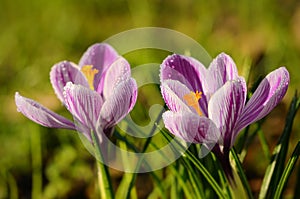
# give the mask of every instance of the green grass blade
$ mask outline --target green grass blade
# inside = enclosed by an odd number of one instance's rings
[[[276,191],[274,195],[274,199],[280,199],[281,197],[282,192],[290,176],[299,157],[300,153],[300,142],[299,140],[293,152],[291,157],[288,162],[286,167],[281,177],[278,185],[276,189]]]
[[[160,178],[154,173],[156,172],[150,172],[149,174],[151,175],[156,188],[155,187],[156,193],[155,193],[156,195],[160,194],[160,196],[158,197],[165,199],[165,197],[166,199],[164,186],[162,186],[162,182]],[[137,153],[140,153],[140,150],[137,149],[133,143],[131,143],[127,138],[126,140],[126,136],[121,135],[119,132],[115,131],[114,134],[114,135],[118,140],[123,142],[126,143],[127,147],[128,147],[132,150]],[[137,173],[133,173],[129,188],[129,189],[133,188],[133,187],[135,183]],[[160,149],[153,142],[149,142],[155,149]],[[126,197],[130,198],[130,195],[128,194]],[[137,165],[137,170],[139,167],[139,165]],[[146,149],[144,146],[144,150]],[[146,146],[146,145],[147,144],[143,145]],[[137,163],[140,164],[140,162]],[[148,164],[144,165],[147,166],[147,165]],[[129,190],[127,191],[129,192]]]
[[[264,118],[256,123],[251,125],[251,126],[255,126],[255,130],[250,132],[250,126],[247,126],[244,132],[243,133],[242,137],[239,138],[237,144],[234,145],[238,148],[236,148],[236,151],[239,155],[239,159],[241,163],[243,162],[245,157],[246,157],[248,150],[248,149],[250,145],[253,141],[256,136],[261,129],[261,126],[264,121]]]
[[[36,199],[41,198],[42,194],[42,157],[41,138],[40,131],[38,130],[32,130],[31,134],[30,135],[31,140],[31,145],[32,165],[32,199]]]
[[[253,197],[250,186],[249,185],[248,181],[243,169],[242,165],[236,152],[234,148],[232,148],[231,151],[232,156],[235,161],[238,174],[239,175],[244,188],[245,188],[246,191],[249,198],[252,199],[253,199]]]
[[[203,187],[203,185],[200,180],[202,179],[200,178],[191,171],[195,170],[192,168],[192,166],[189,161],[183,161],[183,165],[186,167],[188,174],[189,179],[192,187],[195,193],[197,199],[198,198],[205,198]]]
[[[168,198],[166,197],[166,193],[165,189],[166,190],[168,186],[166,182],[168,180],[166,179],[162,179],[158,177],[155,173],[156,172],[151,172],[150,175],[151,175],[153,180],[154,186],[153,186],[154,188],[152,192],[148,198],[152,198],[150,197],[156,198],[160,198],[164,199]]]
[[[230,189],[229,184],[227,180],[226,175],[220,163],[217,158],[213,153],[212,156],[212,160],[214,161],[215,169],[216,169],[222,185],[225,189],[227,193],[229,199],[233,198],[232,197],[232,195]]]
[[[9,194],[10,197],[8,198],[13,199],[18,199],[19,197],[19,192],[17,182],[14,176],[8,171],[7,171],[6,175],[5,173],[7,180],[6,179],[8,187],[7,194],[7,198]],[[4,197],[6,195],[5,193]]]
[[[272,159],[271,158],[271,152],[270,152],[268,144],[265,136],[264,133],[260,128],[257,133],[260,141],[261,143],[262,148],[263,152],[267,159],[268,160]]]
[[[128,188],[132,181],[133,181],[134,175],[133,173],[124,173],[121,181],[115,194],[115,198],[121,198],[127,194],[129,194],[131,197],[131,199],[137,199],[137,195],[135,187],[133,187],[129,192],[129,189]],[[129,161],[126,156],[122,157],[123,160],[122,161],[125,168],[128,167],[128,163]],[[119,142],[120,149],[127,150],[127,146],[125,142]]]
[[[138,171],[139,170],[143,160],[141,158],[137,164],[136,168],[136,172],[133,173],[131,182],[130,183],[128,187],[128,191],[127,196],[126,198],[130,198],[130,194],[129,194],[134,185]],[[147,139],[145,144],[144,145],[142,150],[141,153],[145,153],[149,146],[151,142],[152,138],[152,136],[157,128],[155,125],[154,125],[148,135],[149,135]],[[163,112],[163,110],[161,110],[155,121],[155,123],[158,123],[161,118],[161,116]]]
[[[299,190],[300,184],[300,164],[298,164],[297,172],[297,176],[296,177],[297,181],[296,181],[294,189],[294,194],[292,195],[294,195],[293,199],[297,199],[297,198],[300,194],[300,188]]]
[[[114,199],[114,196],[113,189],[111,181],[111,177],[109,173],[108,167],[103,163],[103,155],[100,149],[100,145],[98,136],[96,133],[92,132],[91,131],[91,135],[94,147],[95,147],[95,153],[97,160],[96,159],[97,164],[98,174],[98,180],[101,198],[102,199]]]
[[[268,198],[273,198],[275,192],[280,179],[284,169],[284,165],[286,158],[288,148],[289,140],[291,132],[294,119],[295,116],[299,108],[300,100],[296,92],[292,100],[286,120],[286,123],[282,134],[273,152],[270,163],[266,170],[264,178],[262,183],[261,190],[259,194],[259,198],[261,199]]]
[[[209,172],[199,160],[199,159],[192,154],[188,149],[183,157],[186,161],[191,161],[194,165],[201,173],[214,190],[219,197],[220,198],[225,198],[225,194],[222,189]],[[169,133],[164,130],[162,130],[162,132],[166,139],[169,141],[172,139],[173,139]],[[178,141],[177,145],[183,148],[184,148]]]

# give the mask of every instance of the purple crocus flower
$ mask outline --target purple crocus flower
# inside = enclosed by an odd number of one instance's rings
[[[162,63],[160,75],[161,81],[161,89],[162,95],[170,111],[166,111],[163,115],[163,119],[166,127],[171,133],[190,143],[200,143],[211,148],[222,164],[225,171],[230,178],[231,175],[231,169],[229,161],[229,150],[232,147],[239,132],[248,125],[264,117],[281,101],[287,90],[289,82],[289,74],[284,66],[268,74],[262,81],[250,99],[246,102],[247,87],[244,78],[238,75],[236,66],[232,59],[227,55],[222,53],[215,58],[207,69],[198,61],[190,57],[175,54],[167,57]]]
[[[50,75],[51,83],[57,96],[70,112],[73,116],[74,122],[71,121],[51,111],[33,100],[23,97],[18,92],[14,95],[17,108],[21,113],[31,120],[43,126],[53,128],[62,128],[81,131],[91,141],[91,132],[97,132],[97,136],[101,139],[102,133],[110,133],[113,127],[131,111],[136,101],[137,95],[137,86],[135,81],[131,76],[130,64],[122,57],[118,55],[116,51],[109,45],[104,43],[100,43],[90,46],[82,57],[78,65],[68,61],[62,61],[53,66]]]

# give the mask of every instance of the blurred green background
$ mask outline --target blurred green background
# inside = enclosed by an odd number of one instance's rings
[[[291,83],[287,94],[282,104],[277,107],[267,118],[264,129],[270,148],[274,146],[283,127],[287,106],[296,89],[300,87],[300,2],[296,0],[271,0],[249,1],[245,0],[209,1],[175,0],[171,1],[155,0],[113,0],[109,1],[91,0],[26,0],[0,0],[0,100],[1,108],[0,121],[1,129],[0,138],[1,142],[0,153],[0,198],[95,198],[97,193],[95,185],[96,177],[96,171],[93,158],[82,145],[76,133],[64,130],[56,130],[40,127],[27,119],[17,112],[14,102],[14,95],[17,90],[23,95],[36,100],[47,107],[70,118],[61,104],[56,98],[49,81],[49,73],[52,65],[62,60],[70,60],[77,63],[83,53],[91,44],[102,41],[115,34],[132,28],[148,26],[169,28],[183,33],[199,42],[213,58],[220,52],[225,52],[234,58],[241,74],[247,74],[247,70],[251,67],[249,86],[260,76],[264,75],[284,64],[291,74]],[[251,152],[247,156],[245,162],[245,169],[248,174],[253,191],[257,192],[267,164],[261,152],[260,144],[256,139],[250,148]],[[150,57],[128,55],[129,62],[134,66],[148,61]],[[291,143],[292,147],[300,137],[299,116],[295,124]],[[146,197],[151,187],[151,183],[147,186],[139,186],[138,191],[141,198]],[[151,96],[144,91],[146,97],[138,99],[153,103]],[[153,59],[159,63],[164,57],[158,55]],[[115,178],[120,178],[120,173],[114,172]],[[286,193],[287,198],[290,193],[288,187]],[[293,186],[293,180],[288,186]]]

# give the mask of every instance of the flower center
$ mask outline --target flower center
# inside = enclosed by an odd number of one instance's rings
[[[99,72],[97,69],[93,69],[93,66],[91,65],[86,65],[82,67],[81,70],[83,74],[84,74],[87,79],[88,83],[90,87],[90,89],[94,90],[94,85],[93,87],[94,79],[95,75]]]
[[[184,100],[187,102],[188,106],[189,106],[193,107],[200,116],[202,116],[203,115],[200,109],[199,102],[198,104],[199,99],[201,99],[202,92],[196,91],[197,92],[192,92],[191,90],[191,92],[183,96]]]

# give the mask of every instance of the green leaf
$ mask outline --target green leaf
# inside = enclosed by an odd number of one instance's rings
[[[239,159],[241,163],[242,163],[247,154],[249,146],[253,141],[256,136],[256,135],[260,133],[259,131],[261,131],[261,126],[264,121],[264,119],[263,119],[259,121],[258,122],[246,127],[246,128],[239,138],[238,139],[236,145],[235,143],[236,151],[239,155]],[[259,135],[259,138],[263,146],[265,148],[267,147],[267,143],[262,140],[262,137]],[[256,128],[252,131],[250,131],[250,130],[252,126]]]
[[[236,166],[237,171],[243,185],[243,186],[245,189],[249,198],[252,199],[253,197],[251,190],[251,189],[247,180],[247,178],[242,167],[241,163],[237,154],[234,148],[232,148],[231,151],[230,151],[233,158],[235,160]]]
[[[261,199],[268,198],[273,198],[274,195],[277,188],[277,186],[282,175],[284,168],[284,164],[285,162],[288,149],[289,141],[290,136],[294,119],[295,116],[299,108],[300,100],[296,92],[292,100],[286,120],[286,123],[282,134],[273,152],[271,159],[271,161],[266,170],[266,172],[262,183],[261,190],[259,194],[259,198]]]
[[[300,188],[299,190],[300,184],[300,164],[298,164],[297,175],[296,177],[297,181],[295,184],[294,190],[294,194],[292,195],[294,195],[293,199],[297,199],[297,198],[300,194]]]
[[[282,176],[281,177],[275,193],[274,196],[275,199],[280,198],[283,190],[290,176],[299,157],[300,153],[300,142],[299,140],[292,154],[291,158],[290,158],[284,171]]]
[[[230,190],[229,184],[225,173],[221,166],[220,162],[214,154],[211,155],[213,162],[214,160],[215,169],[216,169],[222,185],[226,191],[229,199],[233,198],[232,197],[232,194]]]
[[[257,133],[260,141],[261,143],[262,149],[265,156],[269,161],[271,159],[271,155],[269,147],[265,136],[263,131],[260,128]]]
[[[195,155],[188,150],[187,150],[185,154],[183,155],[183,159],[186,161],[191,161],[192,164],[200,171],[203,176],[211,186],[216,193],[219,197],[220,198],[226,198],[226,194],[219,185],[209,172],[199,160],[198,158],[194,156]],[[170,134],[166,131],[162,129],[162,132],[165,137],[168,141],[171,141],[172,138]],[[181,144],[182,143],[177,142],[178,146],[184,148]]]
[[[132,173],[124,173],[121,181],[115,194],[115,198],[122,198],[122,196],[126,196],[128,194],[130,195],[132,199],[137,199],[137,195],[135,187],[133,187],[129,192],[129,186],[134,179],[134,174]],[[126,156],[122,156],[123,160],[122,160],[124,167],[128,166],[128,161],[129,161]],[[122,150],[127,150],[127,148],[126,143],[123,142],[119,142],[120,148],[124,149]]]
[[[126,198],[130,198],[130,192],[131,190],[134,186],[135,181],[138,173],[137,171],[139,170],[142,163],[142,159],[141,158],[137,164],[136,168],[136,172],[133,173],[132,176],[131,182],[129,183],[128,190]],[[157,129],[156,125],[154,125],[148,135],[149,135],[147,139],[145,144],[144,145],[142,150],[141,153],[145,153],[147,149],[152,142],[151,143],[152,137],[152,136],[155,132],[156,128]],[[162,109],[156,119],[155,123],[158,123],[161,118],[161,116],[163,112],[163,110]]]
[[[188,173],[188,177],[190,181],[191,185],[196,196],[196,198],[205,198],[203,187],[203,185],[200,178],[196,175],[195,174],[194,170],[189,162],[185,161],[183,161],[183,165],[184,164],[186,168]]]
[[[101,199],[114,199],[113,186],[112,188],[111,178],[108,167],[103,163],[103,155],[100,149],[100,144],[98,136],[99,135],[91,131],[91,135],[94,147],[95,147],[95,154],[97,159],[98,177],[98,182],[100,191]]]

